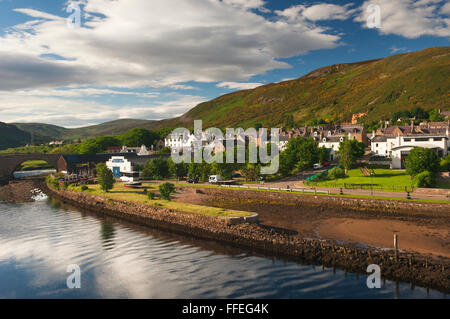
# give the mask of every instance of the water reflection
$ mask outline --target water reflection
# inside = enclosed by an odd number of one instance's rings
[[[114,248],[114,243],[115,231],[114,224],[105,220],[104,219],[101,223],[101,227],[100,232],[103,244],[103,246],[106,250],[110,250]]]
[[[438,292],[417,287],[412,290],[409,284],[384,282],[381,290],[367,290],[365,276],[319,266],[303,265],[278,258],[264,256],[258,253],[210,241],[198,240],[194,238],[165,232],[84,211],[80,211],[54,200],[26,204],[12,204],[0,203],[0,294],[1,298],[172,298],[385,298],[413,298],[420,297],[443,298],[442,294]],[[66,267],[71,264],[78,264],[82,271],[82,289],[69,291],[65,285],[67,276]]]

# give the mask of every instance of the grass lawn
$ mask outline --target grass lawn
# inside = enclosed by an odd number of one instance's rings
[[[223,217],[237,217],[250,216],[251,213],[242,211],[228,210],[220,208],[211,207],[164,200],[151,200],[144,194],[142,190],[125,188],[122,183],[115,183],[114,187],[110,192],[106,193],[101,190],[99,185],[88,185],[89,189],[84,193],[120,200],[134,202],[176,210],[191,213],[210,216]],[[150,191],[157,192],[158,186],[153,184],[142,184]],[[81,187],[77,187],[71,186],[68,190],[81,191]]]
[[[368,189],[390,191],[404,192],[406,187],[410,190],[412,187],[412,181],[405,171],[395,171],[388,169],[375,169],[375,175],[372,177],[365,177],[359,169],[353,169],[348,172],[348,177],[340,179],[327,181],[312,182],[310,186],[324,187],[343,188],[348,187],[346,188]]]
[[[45,161],[39,160],[32,160],[24,162],[16,169],[19,171],[29,171],[40,170],[53,169],[55,168]]]

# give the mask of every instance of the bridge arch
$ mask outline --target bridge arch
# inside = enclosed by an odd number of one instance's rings
[[[9,154],[5,155],[0,155],[0,182],[6,182],[13,179],[14,177],[13,175],[15,170],[23,163],[27,161],[36,160],[41,160],[46,162],[54,167],[58,170],[58,161],[61,155],[57,154]]]

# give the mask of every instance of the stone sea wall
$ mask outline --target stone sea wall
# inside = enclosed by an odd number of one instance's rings
[[[80,192],[64,191],[48,189],[49,195],[78,207],[106,214],[144,225],[195,237],[202,239],[213,240],[268,254],[281,256],[304,263],[322,265],[326,267],[340,268],[350,272],[365,273],[369,264],[377,264],[381,267],[383,277],[387,279],[406,282],[439,290],[446,293],[450,292],[450,264],[448,259],[433,259],[422,256],[415,256],[403,253],[394,254],[394,252],[339,244],[331,241],[308,240],[272,229],[258,224],[246,223],[234,225],[226,219],[201,215],[186,213],[161,207],[109,199]],[[277,195],[264,192],[264,197]]]

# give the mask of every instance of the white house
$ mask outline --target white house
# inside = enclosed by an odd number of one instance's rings
[[[387,139],[388,141],[388,137],[384,136],[373,136],[371,140],[371,151],[376,154],[382,156],[388,157],[390,155],[389,153],[388,144]]]
[[[325,137],[325,136],[320,140],[318,141],[319,147],[325,147],[325,148],[330,150],[330,160],[333,161],[339,159],[339,146],[341,142],[344,142],[345,138],[342,136],[329,136]]]
[[[387,140],[387,144],[389,156],[392,160],[391,169],[401,169],[405,168],[404,163],[411,150],[415,147],[420,147],[432,149],[436,151],[438,157],[443,157],[449,154],[449,135],[410,135],[402,136],[398,135],[400,136],[389,138]]]
[[[151,153],[144,144],[140,147],[131,147],[123,146],[119,153],[123,154],[130,153],[134,153],[140,156],[147,156],[151,154]]]
[[[140,173],[136,170],[131,161],[127,159],[123,156],[112,156],[110,160],[106,162],[106,165],[113,173],[114,178],[120,178],[121,181],[125,182],[129,182],[138,181],[140,178]]]

